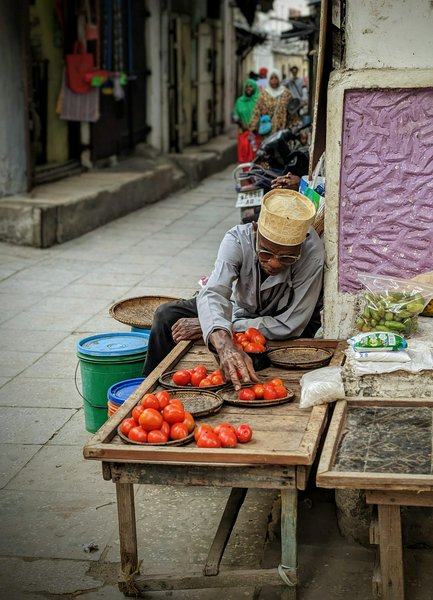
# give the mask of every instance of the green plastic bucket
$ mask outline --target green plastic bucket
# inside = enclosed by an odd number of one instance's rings
[[[82,339],[77,345],[77,354],[81,371],[83,404],[86,430],[94,434],[108,419],[107,391],[114,384],[124,380],[141,377],[142,371],[147,353],[148,335],[137,333],[123,333],[101,334]]]

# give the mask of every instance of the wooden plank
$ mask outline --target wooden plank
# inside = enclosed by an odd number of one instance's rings
[[[413,475],[397,473],[396,474],[386,473],[377,473],[373,472],[369,473],[351,472],[327,471],[317,475],[316,481],[319,487],[329,488],[350,489],[375,490],[384,490],[417,491],[428,492],[433,491],[433,475]]]
[[[111,463],[113,481],[117,483],[127,483],[161,485],[209,485],[217,487],[237,487],[271,489],[295,488],[295,468],[287,465],[277,466],[250,465],[238,466],[230,465],[222,466],[210,464],[206,466],[189,464],[185,469],[185,463],[165,465],[160,463],[146,464],[126,464]]]
[[[111,467],[110,463],[104,462],[102,462],[102,469],[103,479],[107,481],[112,480]]]
[[[378,518],[376,514],[372,519],[369,528],[369,540],[370,544],[375,545],[379,545],[380,539]]]
[[[379,550],[380,552],[380,565],[382,585],[382,596],[383,600],[404,600],[403,556],[402,549],[400,506],[378,505],[380,540]]]
[[[373,397],[346,397],[345,399],[349,406],[354,406],[358,407],[365,406],[390,407],[394,406],[411,407],[422,407],[424,406],[429,407],[433,406],[433,398],[395,398]]]
[[[217,531],[207,557],[204,569],[204,575],[210,576],[214,576],[218,575],[221,560],[225,549],[230,537],[231,533],[236,522],[239,511],[243,503],[247,493],[247,488],[233,488],[227,502]]]
[[[310,464],[314,461],[321,434],[325,428],[327,420],[328,408],[328,404],[324,404],[313,407],[299,448],[307,454],[310,458]]]
[[[334,462],[347,410],[347,403],[344,399],[336,403],[331,421],[325,441],[321,454],[317,472],[316,481],[318,486],[326,487],[329,482],[329,472]]]
[[[375,555],[375,561],[373,569],[372,584],[372,592],[374,598],[382,598],[382,579],[380,569],[380,554],[378,549]]]
[[[311,470],[311,465],[307,466],[300,466],[296,467],[296,488],[299,490],[305,490],[308,482],[309,477]]]
[[[413,492],[399,491],[366,491],[366,500],[367,504],[380,504],[406,506],[416,506],[433,507],[433,492],[426,492],[415,490]]]
[[[292,490],[281,490],[281,563],[279,568],[280,574],[287,582],[291,586],[295,586],[297,582],[297,489]]]
[[[221,569],[218,576],[204,576],[201,571],[191,570],[188,575],[180,575],[163,573],[145,577],[143,576],[137,576],[134,580],[134,587],[137,591],[137,595],[143,596],[150,591],[160,591],[198,589],[238,587],[243,588],[248,587],[248,588],[268,586],[281,586],[282,582],[276,568],[270,569],[241,569],[231,570]],[[123,579],[119,583],[120,591],[124,591]],[[295,575],[291,573],[291,577]]]
[[[127,581],[136,574],[138,567],[137,540],[133,484],[116,484],[117,503],[120,547],[121,569],[123,578]]]

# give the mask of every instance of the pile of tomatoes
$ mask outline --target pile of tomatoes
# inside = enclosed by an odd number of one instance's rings
[[[214,427],[208,424],[199,425],[194,432],[194,437],[196,441],[197,447],[204,448],[232,448],[236,447],[238,442],[242,443],[246,443],[251,440],[253,433],[251,427],[247,424],[243,424],[236,427],[229,423],[221,423]]]
[[[246,401],[250,401],[258,399],[269,400],[274,400],[287,397],[288,391],[283,382],[280,378],[275,378],[268,382],[256,384],[250,387],[243,387],[238,393],[238,399]]]
[[[200,365],[190,369],[177,370],[172,376],[172,380],[175,385],[182,386],[203,387],[207,387],[225,384],[221,371],[217,370],[209,372],[205,366]]]
[[[195,422],[191,413],[185,411],[183,403],[179,399],[171,398],[168,391],[161,391],[155,394],[145,394],[139,404],[132,410],[132,417],[124,419],[120,425],[120,431],[132,441],[143,443],[165,443],[171,440],[180,440],[185,438],[194,430]]]
[[[247,353],[260,353],[266,351],[266,338],[255,328],[249,328],[244,332],[234,333],[233,338],[237,347]]]

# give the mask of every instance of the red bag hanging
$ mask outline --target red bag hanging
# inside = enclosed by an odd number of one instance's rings
[[[255,158],[257,150],[259,143],[257,143],[257,136],[248,131],[243,131],[245,132],[238,133],[238,159],[239,163],[250,162]],[[255,143],[253,148],[253,146],[251,142]]]
[[[90,82],[87,82],[85,78],[86,73],[92,70],[94,66],[94,59],[93,54],[86,52],[83,44],[78,41],[74,43],[73,53],[66,55],[66,63],[67,85],[74,93],[86,93],[90,92],[92,88]]]

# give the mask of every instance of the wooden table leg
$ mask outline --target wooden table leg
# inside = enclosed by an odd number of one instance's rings
[[[236,522],[239,511],[243,503],[247,493],[247,488],[233,488],[231,492],[222,517],[216,534],[212,543],[206,562],[204,569],[204,574],[208,576],[214,576],[218,575],[221,560],[233,528]]]
[[[404,600],[403,554],[402,549],[401,517],[400,512],[400,506],[384,505],[378,504],[379,529],[380,569],[381,572],[383,600]]]
[[[116,483],[117,505],[118,512],[119,534],[120,547],[121,569],[123,582],[119,583],[120,589],[126,594],[132,590],[134,577],[138,569],[138,559],[134,493],[133,484],[125,483]]]
[[[288,600],[295,600],[296,596],[297,572],[297,490],[294,489],[281,490],[281,563],[278,569],[281,577],[286,585],[281,594],[281,599]]]

